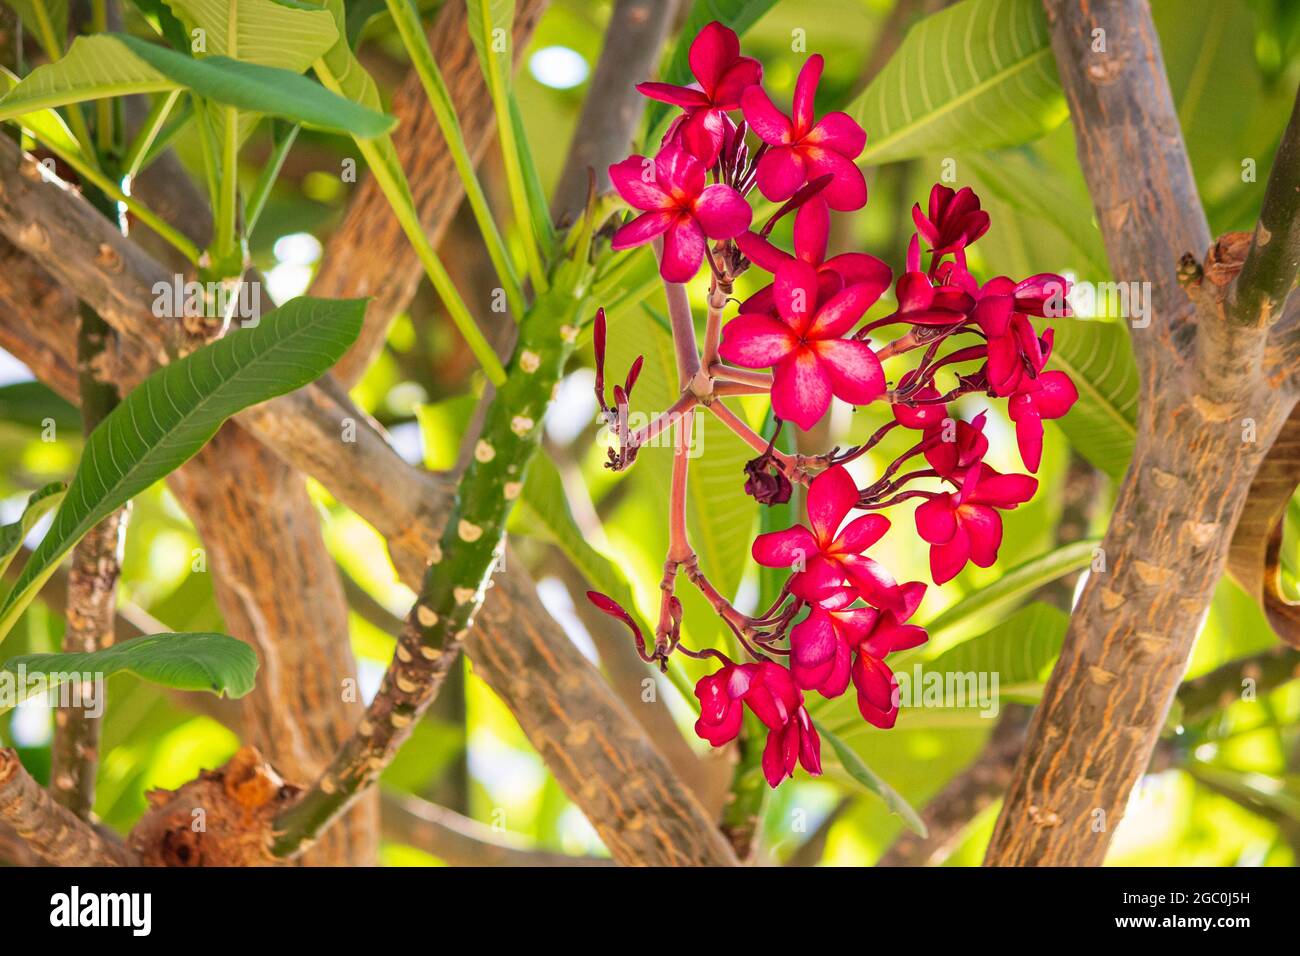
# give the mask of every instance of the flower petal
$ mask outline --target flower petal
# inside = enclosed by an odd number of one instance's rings
[[[881,514],[867,514],[854,519],[840,532],[834,543],[834,551],[843,554],[860,554],[880,540],[890,527],[890,520]]]
[[[918,506],[914,514],[915,522],[918,534],[925,541],[932,544],[944,544],[951,541],[957,530],[956,518],[950,495],[943,494],[927,500]]]
[[[807,498],[807,509],[810,526],[819,543],[828,546],[835,542],[837,532],[844,519],[857,503],[859,496],[859,491],[853,478],[843,465],[833,465],[810,482]]]
[[[660,271],[663,278],[671,282],[686,282],[696,275],[704,258],[706,243],[704,234],[697,222],[689,216],[682,216],[664,232],[664,245]]]
[[[796,211],[793,229],[793,243],[796,256],[815,267],[821,265],[825,257],[830,227],[829,206],[818,196],[812,196]]]
[[[726,136],[729,131],[729,121],[725,113],[712,109],[698,109],[689,112],[681,123],[674,128],[673,141],[682,146],[705,167],[712,167],[716,162]]]
[[[876,289],[875,300],[889,287],[892,281],[892,271],[888,265],[876,257],[862,253],[844,253],[826,260],[822,265],[824,270],[833,270],[842,277],[844,286],[865,284]]]
[[[647,211],[673,208],[674,204],[661,184],[654,161],[639,155],[634,155],[610,166],[608,170],[612,183],[619,194],[630,206]]]
[[[723,184],[713,184],[704,189],[695,203],[694,214],[706,236],[712,239],[730,239],[748,230],[752,216],[752,209],[736,189]]]
[[[936,585],[941,585],[956,576],[966,564],[970,557],[970,542],[968,537],[960,527],[948,543],[932,545],[930,553],[930,566],[932,579]]]
[[[736,244],[748,259],[766,272],[773,273],[784,263],[792,260],[792,256],[778,248],[765,238],[753,232],[743,232],[735,237]]]
[[[820,737],[805,707],[800,707],[796,714],[795,721],[797,725],[799,734],[799,763],[808,773],[819,776],[822,772],[820,749]]]
[[[779,202],[789,199],[806,181],[805,163],[799,151],[787,146],[777,146],[765,153],[758,164],[756,181],[763,195],[769,200]]]
[[[742,313],[728,323],[723,329],[719,353],[724,360],[746,368],[760,369],[775,366],[788,357],[798,346],[797,338],[786,323],[760,313]]]
[[[739,56],[740,44],[736,33],[716,20],[704,26],[692,42],[688,52],[688,60],[691,71],[706,93],[712,94],[724,73]]]
[[[997,511],[993,507],[967,503],[958,508],[958,521],[970,542],[971,561],[980,567],[990,567],[995,562],[1002,537],[1002,521]]]
[[[866,342],[844,339],[816,341],[811,345],[830,380],[832,393],[844,401],[854,405],[867,405],[885,393],[885,378],[881,364],[875,353]]]
[[[877,561],[863,556],[853,556],[842,559],[841,563],[848,578],[863,599],[871,605],[881,609],[901,613],[904,608],[904,594],[889,571]]]
[[[818,276],[814,267],[799,259],[795,259],[781,265],[774,276],[774,288],[775,302],[780,315],[789,322],[792,328],[799,332],[807,327],[807,321],[817,307],[818,297]]]
[[[820,550],[813,534],[802,525],[796,525],[789,529],[761,534],[755,538],[751,550],[754,560],[763,567],[788,568],[801,560],[805,563]]]
[[[774,105],[766,92],[757,84],[745,90],[741,96],[741,105],[746,122],[755,135],[768,144],[775,145],[789,144],[792,140],[793,129],[789,118]]]
[[[646,212],[619,228],[612,237],[611,249],[620,250],[644,244],[663,234],[677,219],[677,214],[670,212]]]
[[[792,628],[790,632],[790,669],[798,686],[809,690],[818,689],[831,673],[835,664],[837,639],[830,613],[815,607],[805,620]]]
[[[846,113],[837,111],[828,113],[822,117],[804,139],[805,143],[814,144],[832,150],[849,159],[855,159],[865,147],[867,135],[861,126]]]
[[[801,429],[807,431],[813,427],[829,407],[832,395],[830,377],[812,349],[802,348],[796,350],[773,369],[772,406],[777,417],[793,422]]]
[[[814,321],[807,327],[807,334],[810,338],[827,339],[836,339],[843,335],[858,322],[879,296],[882,290],[878,287],[864,284],[847,286],[836,293],[818,309]]]
[[[874,726],[884,729],[890,729],[896,721],[898,706],[896,695],[897,681],[891,670],[884,662],[859,652],[853,664],[852,677],[857,693],[859,709],[865,719]]]
[[[806,60],[797,77],[792,100],[792,117],[796,138],[800,138],[812,130],[814,123],[815,96],[824,65],[824,58],[819,54],[813,54]]]
[[[707,107],[710,102],[709,97],[700,90],[689,87],[657,82],[643,82],[636,85],[636,89],[648,98],[684,108],[692,108]]]
[[[760,62],[750,57],[738,57],[735,62],[721,77],[712,92],[713,103],[717,109],[734,110],[739,108],[741,97],[745,90],[761,82],[762,68]]]
[[[1079,396],[1075,385],[1066,373],[1058,370],[1054,370],[1040,374],[1037,380],[1040,387],[1034,396],[1034,401],[1041,419],[1057,419],[1063,417],[1077,401]]]
[[[834,150],[819,146],[810,145],[800,148],[805,164],[807,178],[811,180],[827,174],[833,175],[832,181],[819,193],[833,210],[846,211],[860,209],[867,202],[867,187],[861,170],[850,160]]]

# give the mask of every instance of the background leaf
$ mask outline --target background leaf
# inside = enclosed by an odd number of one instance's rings
[[[50,530],[30,558],[0,610],[0,637],[8,632],[16,618],[56,567],[58,561],[98,521],[195,455],[228,417],[247,407],[301,387],[323,374],[358,336],[364,312],[363,300],[324,300],[301,297],[264,316],[256,328],[238,330],[153,373],[117,405],[87,439],[82,458]]]
[[[868,143],[858,162],[875,164],[913,158],[940,150],[1000,148],[1032,141],[1062,122],[1068,114],[1051,49],[1044,10],[1038,0],[965,0],[914,25],[890,61],[847,111],[868,131]]]
[[[321,128],[364,137],[378,136],[392,128],[396,120],[334,94],[298,74],[285,70],[213,56],[198,60],[128,35],[101,34],[77,38],[63,59],[40,66],[0,100],[0,119],[10,119],[36,110],[89,100],[135,93],[157,93],[184,87],[212,100],[247,111],[278,116]]]
[[[56,676],[89,673],[106,677],[119,672],[127,672],[172,689],[192,691],[208,691],[233,698],[242,697],[253,689],[258,661],[252,647],[237,639],[218,632],[157,634],[136,638],[94,652],[21,655],[8,661],[0,669],[16,675],[22,668],[28,676],[39,674],[58,680]]]
[[[294,6],[274,0],[166,0],[167,4],[191,34],[194,29],[204,30],[207,56],[221,56],[302,73],[339,39],[339,33],[330,12],[322,7]]]
[[[45,485],[32,493],[21,515],[17,521],[0,527],[0,577],[2,577],[21,547],[25,538],[44,515],[61,503],[67,491],[67,485],[61,481]]]
[[[1037,697],[1041,692],[1042,685],[1060,651],[1069,621],[1068,616],[1058,608],[1040,601],[1022,608],[988,631],[956,645],[921,666],[928,673],[999,674],[999,695],[1021,699]]]
[[[881,799],[891,811],[899,816],[909,828],[923,837],[928,836],[928,830],[924,822],[908,802],[886,782],[870,769],[860,756],[835,734],[819,724],[817,729],[821,737],[830,744],[835,755],[845,772],[850,778]]]

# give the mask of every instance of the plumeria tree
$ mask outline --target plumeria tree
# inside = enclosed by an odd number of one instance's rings
[[[144,2],[14,0],[0,22],[0,343],[19,379],[0,390],[16,438],[0,433],[6,524],[0,528],[0,692],[0,831],[0,861],[21,863],[207,865],[410,862],[412,849],[455,864],[728,866],[754,862],[1082,864],[1130,860],[1139,779],[1169,770],[1217,840],[1175,839],[1137,862],[1290,861],[1300,847],[1288,775],[1295,750],[1297,325],[1300,21],[1287,3],[989,0],[850,5],[834,16],[803,0],[555,0]]]

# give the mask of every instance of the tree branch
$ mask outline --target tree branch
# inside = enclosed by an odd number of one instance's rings
[[[481,822],[419,798],[384,790],[381,797],[382,827],[386,839],[408,845],[437,857],[452,866],[487,867],[608,867],[616,864],[609,858],[577,856],[528,848],[519,841],[506,838]]]
[[[1245,326],[1270,326],[1280,318],[1283,304],[1294,284],[1300,265],[1300,92],[1298,94],[1291,116],[1274,159],[1259,217],[1244,264],[1229,296],[1228,316],[1234,323]]]
[[[136,864],[135,857],[124,844],[109,837],[57,803],[24,769],[15,751],[0,748],[0,821],[12,828],[34,854],[45,864],[57,866],[128,866]]]
[[[1251,330],[1230,330],[1223,320],[1222,294],[1239,262],[1233,241],[1220,241],[1206,260],[1195,306],[1178,281],[1180,258],[1208,247],[1208,231],[1184,150],[1149,7],[1138,0],[1101,0],[1084,5],[1066,0],[1047,0],[1055,56],[1071,110],[1080,162],[1091,192],[1114,275],[1151,283],[1154,321],[1131,335],[1142,379],[1135,454],[1102,545],[1109,569],[1091,575],[1075,609],[1064,646],[1037,709],[986,856],[985,865],[1100,865],[1133,786],[1148,765],[1199,627],[1225,563],[1227,547],[1256,472],[1296,400],[1296,394],[1267,382],[1265,337]]]
[[[588,170],[594,172],[597,192],[605,192],[611,187],[607,167],[628,153],[646,102],[628,78],[653,76],[676,11],[677,0],[616,0],[605,32],[601,54],[589,84],[589,89],[568,155],[552,200],[551,211],[557,223],[575,219],[585,203],[588,190]]]

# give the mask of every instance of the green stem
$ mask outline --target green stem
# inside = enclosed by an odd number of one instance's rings
[[[288,154],[301,128],[300,124],[293,124],[275,142],[272,154],[268,158],[248,199],[245,214],[245,234],[251,236],[263,210],[266,202]]]
[[[144,122],[127,151],[123,164],[125,182],[134,179],[143,167],[144,161],[181,94],[182,90],[178,88],[155,100]]]
[[[226,107],[222,109],[223,119],[223,135],[218,204],[216,212],[216,226],[215,249],[218,257],[223,263],[232,261],[237,252],[238,166],[238,113],[234,107]]]
[[[739,758],[734,768],[729,799],[723,809],[721,827],[742,863],[751,859],[757,846],[756,838],[769,790],[762,769],[762,756],[766,735],[765,728],[750,715],[746,715],[746,721],[736,742]]]
[[[385,0],[411,61],[421,81],[463,185],[472,210],[513,315],[518,320],[525,312],[523,293],[503,239],[489,209],[486,197],[474,169],[450,93],[434,58],[417,11],[410,0]]]
[[[472,460],[459,485],[456,504],[426,572],[422,589],[407,617],[394,656],[380,688],[353,736],[345,743],[317,783],[275,820],[274,854],[290,857],[305,847],[379,775],[433,701],[467,635],[504,547],[506,522],[522,489],[530,462],[538,446],[543,415],[574,346],[580,295],[572,282],[539,297],[522,322],[509,376],[501,383],[490,407]]]

